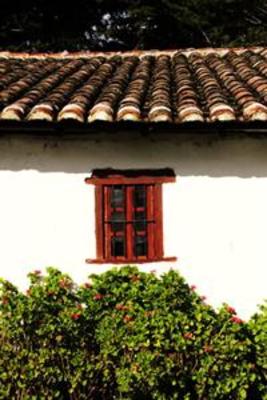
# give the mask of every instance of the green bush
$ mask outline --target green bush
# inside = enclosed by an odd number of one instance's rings
[[[261,393],[263,393],[263,399],[267,400],[267,303],[260,307],[261,312],[255,315],[251,320],[249,324],[251,330],[253,334],[253,338],[254,344],[256,351],[256,356],[258,368],[258,372],[261,376]]]
[[[267,317],[266,308],[247,324],[239,319],[232,308],[225,304],[217,313],[174,271],[170,271],[159,278],[153,273],[143,273],[134,267],[125,267],[118,270],[113,269],[101,275],[93,275],[88,283],[79,287],[66,275],[53,268],[48,268],[48,274],[43,276],[37,271],[29,275],[31,284],[25,295],[7,281],[1,281],[0,328],[0,399],[18,400],[61,399],[81,400],[85,399],[162,400],[168,399],[189,400],[240,400],[244,399],[259,400],[266,399],[266,331]]]

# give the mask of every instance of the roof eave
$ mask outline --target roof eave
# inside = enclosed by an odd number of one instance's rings
[[[263,121],[254,121],[246,122],[240,121],[218,122],[209,123],[207,122],[190,122],[179,124],[160,122],[155,123],[151,122],[101,122],[99,121],[88,124],[84,124],[73,121],[52,122],[42,121],[18,121],[0,120],[0,134],[28,134],[41,136],[39,134],[48,135],[55,135],[74,134],[89,135],[95,133],[104,133],[109,134],[121,132],[127,132],[135,134],[141,134],[146,135],[153,134],[162,134],[166,133],[173,134],[222,134],[229,135],[241,133],[254,136],[259,135],[267,135],[267,123]]]

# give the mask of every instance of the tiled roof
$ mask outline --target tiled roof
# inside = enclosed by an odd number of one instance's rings
[[[256,48],[252,49],[219,49],[176,51],[161,51],[118,53],[95,53],[30,55],[13,53],[0,53],[0,120],[45,120],[49,121],[76,120],[82,123],[90,123],[97,120],[108,121],[122,121],[120,120],[183,123],[195,121],[205,122],[226,121],[267,121],[267,48]]]

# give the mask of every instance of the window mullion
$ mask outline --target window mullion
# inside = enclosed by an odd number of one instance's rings
[[[111,226],[109,222],[111,217],[111,205],[110,201],[111,197],[111,189],[109,186],[105,186],[104,189],[104,206],[105,204],[104,211],[104,220],[105,244],[105,258],[110,259],[111,259]]]
[[[155,239],[155,252],[156,252],[155,256],[158,258],[162,258],[163,256],[163,229],[162,210],[163,206],[162,201],[162,185],[157,183],[154,187],[154,207],[155,229],[155,233],[154,231]]]
[[[155,230],[155,224],[154,222],[148,222],[147,225],[147,230],[148,250],[148,258],[152,260],[155,256],[155,234],[154,236]],[[148,185],[147,188],[147,220],[149,221],[153,221],[155,218],[155,213],[154,208],[155,210],[154,199],[154,185]]]
[[[104,259],[105,257],[105,242],[104,221],[104,209],[103,205],[104,205],[103,187],[99,185],[100,186],[96,186],[95,193],[95,199],[96,221],[96,230],[97,250],[96,248],[97,254],[97,258],[100,259]]]
[[[127,259],[131,259],[130,260],[134,259],[134,239],[133,218],[133,197],[134,187],[132,186],[126,186],[126,243],[127,249],[126,247],[127,253]]]

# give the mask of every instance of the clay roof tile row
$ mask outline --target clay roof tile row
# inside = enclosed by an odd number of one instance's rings
[[[51,121],[74,120],[85,123],[101,120],[112,122],[120,120],[183,123],[195,121],[204,122],[227,121],[267,121],[267,49],[226,50],[222,51],[217,50],[201,51],[144,52],[121,54],[92,54],[60,56],[47,55],[23,56],[0,53],[0,119],[17,120],[42,120]]]

